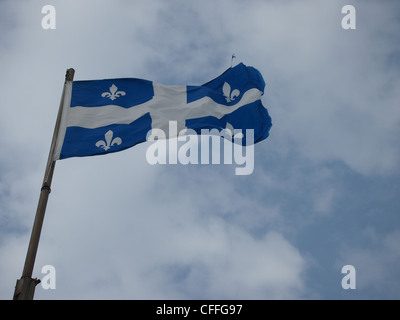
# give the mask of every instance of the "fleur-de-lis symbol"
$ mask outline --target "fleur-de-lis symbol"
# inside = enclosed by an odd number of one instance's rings
[[[226,100],[228,103],[234,100],[238,95],[239,97],[240,91],[236,89],[231,92],[231,87],[226,81],[223,86],[223,95],[225,96]]]
[[[112,86],[109,88],[110,92],[104,92],[100,95],[103,97],[107,97],[111,99],[112,100],[114,100],[119,97],[122,96],[126,95],[127,94],[123,91],[117,91],[118,89],[113,83]]]
[[[232,125],[228,122],[227,122],[225,130],[232,138],[242,139],[244,136],[242,132],[241,132],[234,134],[234,129]]]
[[[96,147],[100,147],[104,149],[105,151],[109,150],[112,146],[116,145],[120,145],[122,142],[121,138],[117,137],[113,139],[113,131],[109,130],[105,135],[105,142],[104,140],[100,140],[96,142]]]

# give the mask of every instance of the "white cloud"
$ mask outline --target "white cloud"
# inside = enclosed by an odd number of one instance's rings
[[[231,40],[230,45],[240,49],[236,53],[239,58],[248,59],[263,72],[267,84],[266,91],[266,100],[273,118],[272,134],[276,136],[284,135],[286,141],[294,140],[297,150],[312,160],[325,161],[332,158],[343,161],[355,170],[366,174],[375,173],[387,173],[395,170],[400,154],[392,146],[398,135],[400,116],[396,103],[399,99],[399,89],[398,72],[387,64],[389,58],[397,52],[392,44],[398,33],[399,26],[394,13],[385,6],[370,2],[359,6],[358,14],[359,28],[351,31],[346,31],[341,28],[341,4],[336,2],[326,1],[317,5],[312,1],[288,3],[250,1],[243,5],[242,10],[233,10],[225,19],[225,30]]]
[[[21,271],[59,102],[65,70],[74,66],[76,79],[119,77],[139,77],[161,82],[199,84],[210,80],[229,66],[232,52],[241,61],[260,69],[267,83],[264,104],[268,106],[273,122],[270,138],[260,146],[253,176],[238,178],[230,166],[150,167],[145,161],[145,144],[110,156],[62,160],[57,164],[35,269],[37,277],[43,264],[53,264],[57,271],[57,288],[55,292],[37,289],[37,298],[153,298],[296,298],[308,295],[303,280],[308,264],[292,234],[301,237],[304,224],[313,227],[315,210],[321,219],[334,219],[335,202],[342,194],[331,182],[335,169],[321,169],[321,164],[338,160],[362,174],[398,172],[399,83],[395,60],[398,23],[395,10],[372,1],[356,5],[358,26],[352,34],[340,28],[342,2],[322,1],[283,2],[273,1],[145,1],[96,1],[53,1],[57,14],[57,30],[41,30],[41,7],[48,2],[0,2],[2,38],[1,60],[4,64],[0,81],[2,103],[0,123],[0,173],[1,221],[11,221],[18,232],[9,227],[2,236],[0,250],[3,278],[0,296],[9,299]],[[373,262],[371,251],[354,250],[344,257],[356,256],[355,265],[371,265],[366,274],[385,273],[388,264],[398,261],[393,245],[399,238],[392,233],[380,245],[382,262]],[[377,277],[375,282],[365,282],[366,288],[378,288],[380,283],[386,283],[395,272],[390,268],[388,276]]]
[[[212,185],[209,193],[200,195],[205,183],[190,182],[185,185],[173,178],[158,180],[162,176],[167,177],[171,175],[166,167],[149,167],[144,161],[144,145],[126,152],[128,157],[105,156],[89,162],[82,159],[59,162],[57,170],[57,176],[48,209],[45,228],[36,265],[52,264],[56,267],[58,283],[57,290],[51,293],[38,289],[37,298],[44,298],[50,295],[55,298],[73,298],[73,292],[78,292],[81,298],[97,297],[142,299],[251,298],[295,298],[301,296],[304,289],[301,277],[307,263],[296,248],[278,232],[270,231],[256,238],[247,231],[262,218],[248,211],[254,209],[241,198],[231,203],[218,203],[221,197],[207,198],[213,191],[224,197],[226,190],[220,190],[218,185]],[[234,221],[244,218],[247,213],[256,220],[244,222],[244,227]],[[258,214],[264,217],[268,222],[268,210]],[[208,198],[209,206],[203,202]]]
[[[370,296],[369,299],[379,299],[379,297],[384,297],[384,299],[392,299],[398,297],[400,287],[398,283],[399,273],[397,267],[400,261],[400,251],[398,245],[400,238],[400,233],[398,229],[381,238],[377,237],[376,233],[373,229],[369,228],[365,231],[365,235],[372,241],[373,245],[369,247],[361,247],[355,246],[350,243],[346,247],[342,248],[343,255],[338,266],[349,264],[354,265],[356,272],[356,288],[365,294],[368,292],[375,292],[376,296]]]

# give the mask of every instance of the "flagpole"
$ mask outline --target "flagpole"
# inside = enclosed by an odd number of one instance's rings
[[[17,281],[13,298],[15,300],[33,300],[34,293],[36,285],[41,282],[38,278],[33,279],[32,276],[38,246],[46,208],[49,195],[51,191],[51,184],[56,161],[54,158],[54,153],[56,146],[62,115],[64,105],[70,98],[71,90],[66,90],[66,87],[72,85],[75,70],[71,68],[66,71],[64,86],[52,140],[42,185],[38,204],[32,230],[24,266],[22,277]]]

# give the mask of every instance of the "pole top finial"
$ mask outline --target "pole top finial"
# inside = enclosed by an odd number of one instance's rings
[[[73,68],[69,68],[68,70],[67,68],[66,77],[66,81],[73,81],[75,70]]]

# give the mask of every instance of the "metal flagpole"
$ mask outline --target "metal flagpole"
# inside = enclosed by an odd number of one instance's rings
[[[75,70],[71,68],[66,71],[66,73],[64,85],[59,109],[56,122],[50,149],[48,160],[46,167],[38,204],[29,244],[25,261],[22,277],[17,281],[13,298],[15,300],[33,300],[35,286],[41,281],[37,278],[33,279],[32,275],[42,227],[49,194],[50,194],[51,190],[50,188],[55,166],[54,153],[57,141],[62,115],[64,105],[70,98],[71,90],[66,90],[67,87],[71,88]]]

